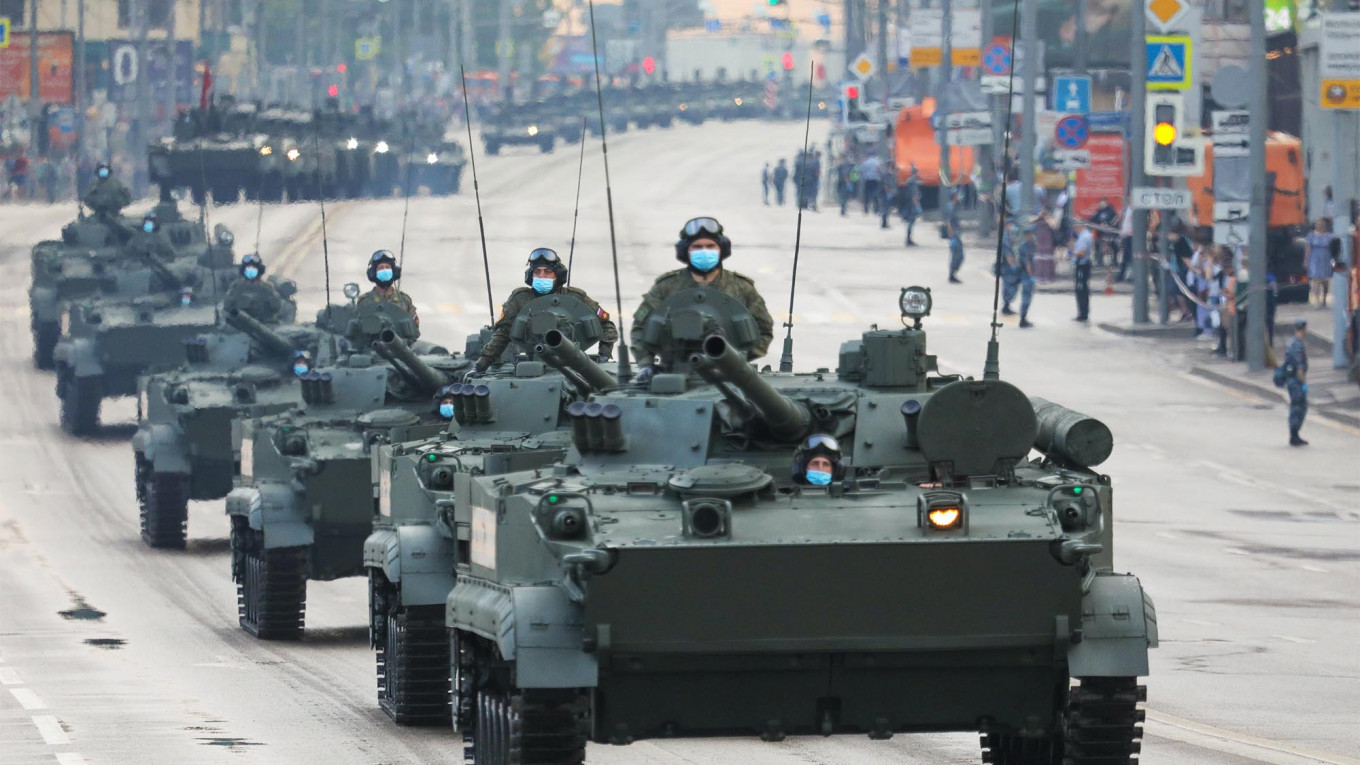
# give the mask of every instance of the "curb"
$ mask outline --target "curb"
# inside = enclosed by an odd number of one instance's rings
[[[1193,366],[1189,373],[1219,385],[1230,388],[1270,403],[1288,404],[1287,395],[1272,387],[1267,387],[1239,379],[1202,366]],[[1339,424],[1360,428],[1360,416],[1336,411],[1320,406],[1310,404],[1309,415],[1323,418]]]
[[[1162,324],[1153,322],[1139,325],[1129,324],[1129,325],[1104,322],[1100,322],[1096,326],[1105,331],[1118,335],[1134,337],[1149,337],[1162,339],[1185,340],[1193,340],[1193,327],[1187,324],[1175,323]]]

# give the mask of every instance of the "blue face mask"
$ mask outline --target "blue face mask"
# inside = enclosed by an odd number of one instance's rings
[[[99,178],[103,179],[107,179],[110,173],[108,169],[99,169],[98,174]]]
[[[190,306],[192,303],[192,298],[187,296],[182,296],[180,299],[181,306],[186,307]]]
[[[149,233],[153,233],[155,230],[155,223],[148,221],[143,223],[143,228],[144,232]]]
[[[310,371],[309,366],[305,364],[295,364],[293,368],[295,375],[300,376]]]
[[[246,279],[253,280],[259,277],[260,273],[258,268],[251,266],[245,268],[243,272]]]
[[[381,283],[385,284],[390,283],[393,279],[393,271],[390,269],[380,269],[375,272],[376,279]]]
[[[455,414],[454,405],[451,403],[442,403],[439,407],[439,413],[441,417],[447,420],[452,419]]]
[[[812,470],[810,469],[806,471],[806,478],[811,485],[818,486],[825,486],[830,484],[832,480],[832,474],[827,472]]]
[[[717,267],[720,261],[720,251],[715,249],[704,249],[702,250],[691,250],[689,253],[689,261],[692,266],[699,271],[706,273]]]
[[[532,286],[535,291],[540,294],[547,294],[552,291],[555,285],[555,278],[532,277]]]

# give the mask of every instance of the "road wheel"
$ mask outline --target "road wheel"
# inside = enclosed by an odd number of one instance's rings
[[[305,615],[306,583],[306,547],[264,549],[262,534],[252,529],[241,519],[234,518],[232,531],[233,571],[237,586],[239,623],[244,630],[262,640],[295,640],[301,637]]]
[[[99,376],[77,377],[68,373],[59,389],[61,398],[60,415],[61,427],[69,434],[79,436],[87,436],[95,434],[99,427],[99,415],[102,399],[101,380]]]
[[[383,639],[377,650],[377,673],[379,702],[381,707],[398,725],[448,726],[451,721],[450,690],[450,652],[442,606],[401,607],[399,592],[391,588]]]
[[[42,370],[51,370],[54,366],[53,352],[61,334],[59,322],[37,322],[32,329],[34,345],[34,352],[33,356],[35,368]]]
[[[467,656],[459,654],[460,695],[466,692],[469,678],[485,678],[482,686],[476,689],[472,709],[459,708],[459,718],[471,720],[471,726],[460,725],[466,740],[471,739],[473,765],[527,765],[531,763],[558,765],[580,765],[585,762],[585,751],[590,725],[589,703],[585,694],[579,689],[517,689],[508,681],[513,675],[499,658],[495,649],[474,638],[456,632],[456,643],[474,646],[471,666],[464,668]]]
[[[189,489],[189,477],[181,473],[156,472],[150,462],[142,460],[146,467],[138,471],[143,474],[139,491],[141,535],[145,543],[153,548],[182,549],[186,547],[187,527],[187,508]]]
[[[238,201],[240,194],[240,189],[234,185],[224,184],[225,185],[214,186],[212,192],[214,204],[219,206],[223,205],[234,204]]]

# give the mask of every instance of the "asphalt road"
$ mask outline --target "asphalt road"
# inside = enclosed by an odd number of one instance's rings
[[[238,629],[221,502],[193,504],[187,552],[152,552],[139,540],[132,478],[131,401],[109,403],[102,437],[80,441],[60,434],[52,375],[32,370],[27,319],[28,247],[55,236],[72,209],[26,206],[0,209],[0,644],[0,763],[460,763],[462,741],[453,731],[397,729],[379,710],[365,624],[365,586],[359,579],[309,586],[306,640],[296,644],[259,643]],[[1116,485],[1117,567],[1138,573],[1157,601],[1162,644],[1153,657],[1144,763],[1360,763],[1360,432],[1316,420],[1306,426],[1307,450],[1288,449],[1284,407],[1207,384],[1148,341],[1120,337],[1068,321],[1075,311],[1069,296],[1039,295],[1032,330],[1002,329],[1001,374],[1026,390],[1104,419],[1115,432],[1116,450],[1105,467]],[[746,123],[627,133],[610,142],[619,267],[626,316],[657,273],[677,266],[671,244],[681,223],[698,214],[719,216],[736,244],[730,266],[757,279],[777,320],[787,311],[796,210],[760,204],[758,176],[762,162],[794,154],[803,126]],[[936,313],[926,321],[932,350],[951,371],[981,374],[992,294],[984,253],[969,253],[962,286],[945,284],[947,254],[927,224],[920,227],[921,248],[905,250],[900,224],[885,232],[863,215],[806,214],[794,320],[796,368],[834,367],[838,344],[871,325],[896,326],[898,289],[913,282],[934,288]],[[456,348],[489,317],[471,178],[458,198],[412,198],[405,232],[404,287],[420,305],[424,335]],[[527,149],[478,159],[494,302],[521,283],[524,256],[537,245],[568,253],[577,177],[574,146],[545,157]],[[324,261],[330,262],[332,294],[357,279],[374,248],[401,249],[404,202],[396,200],[328,205],[324,249],[317,205],[266,207],[259,245],[270,268],[298,279],[304,316],[325,304]],[[975,734],[787,740],[679,740],[590,749],[590,762],[774,765],[978,762]],[[572,280],[616,314],[601,153],[597,143],[588,146]],[[236,230],[240,252],[253,247],[258,209],[239,205],[211,212]],[[1094,320],[1126,317],[1128,298],[1095,296]]]

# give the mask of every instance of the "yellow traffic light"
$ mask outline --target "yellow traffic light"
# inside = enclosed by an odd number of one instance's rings
[[[1154,126],[1153,137],[1155,142],[1162,146],[1170,146],[1177,140],[1177,132],[1176,128],[1172,123],[1166,122],[1160,122]]]

